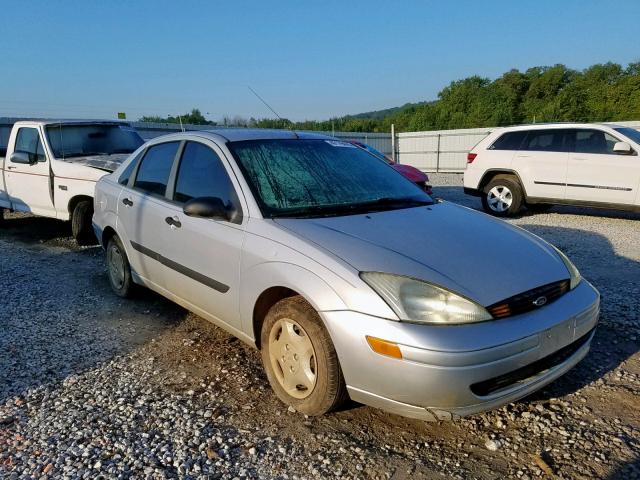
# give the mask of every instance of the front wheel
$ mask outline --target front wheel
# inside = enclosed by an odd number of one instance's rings
[[[504,176],[498,175],[487,184],[483,189],[482,202],[485,211],[492,215],[500,217],[513,216],[517,214],[521,208],[523,200],[522,190],[518,181],[513,176]]]
[[[98,243],[92,226],[93,204],[91,200],[82,200],[73,208],[71,223],[72,221],[72,234],[79,246],[83,246],[94,245]]]
[[[322,415],[339,407],[347,398],[346,386],[335,349],[329,335],[318,314],[302,297],[292,297],[280,301],[271,308],[266,317],[261,330],[262,361],[270,384],[279,399],[302,413],[313,416]]]
[[[135,285],[132,278],[130,265],[124,248],[118,236],[114,235],[108,241],[106,249],[106,260],[108,277],[111,288],[115,294],[121,297],[126,298],[131,296],[134,290]]]

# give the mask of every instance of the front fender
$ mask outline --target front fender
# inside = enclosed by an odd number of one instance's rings
[[[328,283],[315,273],[303,267],[291,263],[275,262],[266,262],[255,265],[243,272],[240,293],[240,310],[243,331],[249,335],[253,336],[253,311],[257,301],[261,294],[272,287],[286,287],[296,292],[302,296],[313,306],[316,311],[347,310],[347,305],[336,291]]]

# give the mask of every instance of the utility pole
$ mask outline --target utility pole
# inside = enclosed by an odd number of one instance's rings
[[[392,159],[394,163],[398,163],[397,161],[396,148],[396,144],[395,125],[391,123],[391,137],[392,155]]]

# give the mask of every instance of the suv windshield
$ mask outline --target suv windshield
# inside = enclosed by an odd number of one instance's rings
[[[640,131],[636,130],[632,128],[624,127],[620,128],[614,128],[614,130],[624,135],[632,140],[637,143],[640,144]]]
[[[298,217],[340,215],[413,207],[434,204],[432,198],[381,160],[351,143],[333,140],[305,139],[280,140],[257,140],[234,142],[228,144],[261,208],[263,215],[267,217]]]
[[[46,126],[46,132],[53,154],[57,158],[65,158],[94,155],[128,154],[133,152],[144,142],[138,133],[130,127],[116,124],[100,124],[68,125],[61,124]]]

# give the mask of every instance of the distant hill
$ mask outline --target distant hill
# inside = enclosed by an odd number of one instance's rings
[[[379,120],[400,112],[414,107],[418,107],[425,104],[430,103],[425,101],[423,102],[411,103],[407,103],[401,106],[397,107],[393,107],[385,109],[361,113],[355,114],[349,114],[344,116],[343,118],[350,119],[370,119]]]

